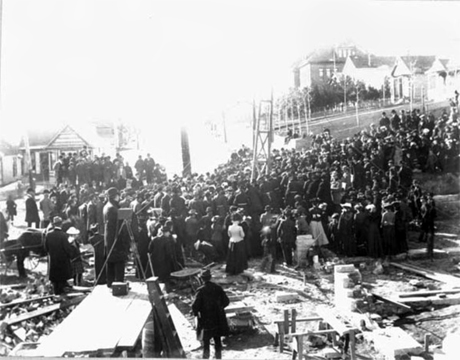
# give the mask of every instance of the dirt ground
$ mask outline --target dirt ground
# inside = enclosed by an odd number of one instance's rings
[[[242,298],[245,306],[253,307],[252,313],[253,325],[246,328],[234,328],[230,336],[224,339],[223,357],[229,359],[291,359],[292,353],[287,350],[281,353],[275,343],[274,335],[277,331],[276,320],[282,320],[284,309],[296,309],[298,318],[315,316],[317,306],[334,306],[334,277],[332,268],[333,264],[343,264],[355,260],[333,258],[320,270],[309,268],[296,270],[278,263],[276,267],[277,274],[263,274],[258,272],[259,259],[251,260],[246,275],[226,278],[224,274],[224,264],[213,271],[215,281],[223,286],[229,295]],[[381,317],[380,326],[399,326],[422,345],[425,335],[429,333],[432,346],[438,346],[447,333],[459,324],[460,314],[460,305],[441,307],[420,308],[410,312],[405,312],[392,305],[377,301],[372,309]],[[435,249],[446,250],[446,254],[437,255],[433,261],[423,258],[407,260],[402,258],[394,260],[406,264],[414,264],[420,267],[459,276],[460,248],[460,233],[458,212],[459,204],[458,196],[437,197],[438,217],[436,224]],[[424,278],[413,273],[385,264],[382,274],[373,274],[376,265],[373,259],[361,259],[354,264],[361,271],[363,288],[383,296],[390,297],[398,293],[410,291],[439,289],[445,287],[442,283]],[[47,265],[46,259],[40,259],[38,266],[28,273],[28,279],[20,279],[12,269],[5,274],[1,268],[0,286],[5,288],[10,284],[32,283],[39,277],[45,277]],[[170,298],[193,325],[195,321],[189,312],[193,296],[188,286],[177,281]],[[325,352],[331,352],[331,342],[325,337],[306,342],[304,349],[315,359],[325,358]],[[382,359],[382,357],[365,338],[365,334],[357,337],[358,353],[370,359]],[[276,295],[281,292],[297,293],[298,299],[288,303],[276,302]],[[16,221],[10,232],[12,237],[24,230],[23,215],[20,211]],[[409,245],[411,249],[424,248],[426,244],[418,242],[418,233],[411,231],[409,235]],[[202,349],[196,349],[187,353],[188,358],[201,358]],[[311,323],[307,325],[299,325],[297,331],[317,328],[319,323]],[[95,274],[87,270],[85,277],[89,284]],[[24,209],[23,200],[18,200],[18,209]],[[64,317],[64,313],[61,318],[56,320],[51,327],[56,326]],[[429,354],[421,354],[426,359],[431,358]],[[1,202],[0,209],[4,210],[4,202]],[[6,340],[2,337],[0,344]]]

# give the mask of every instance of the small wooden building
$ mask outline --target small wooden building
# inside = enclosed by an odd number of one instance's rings
[[[84,125],[66,125],[58,131],[45,130],[41,131],[32,131],[28,133],[31,158],[31,165],[37,179],[47,181],[54,176],[53,167],[60,155],[63,154],[78,152],[85,147],[90,155],[100,155],[104,154],[113,156],[115,152],[115,131],[107,131],[106,126]],[[21,143],[20,149],[24,154],[26,150],[24,143]]]
[[[18,147],[10,144],[4,140],[0,139],[0,186],[6,185],[15,181],[21,178],[24,174],[24,164],[22,160],[22,155],[19,154]]]

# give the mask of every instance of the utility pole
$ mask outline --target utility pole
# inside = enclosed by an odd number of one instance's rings
[[[181,145],[182,149],[183,171],[183,176],[185,177],[189,175],[191,175],[192,171],[191,170],[191,159],[190,152],[189,139],[187,130],[185,126],[181,127]]]
[[[222,112],[222,123],[223,129],[224,141],[226,145],[227,143],[227,136],[226,123],[225,112]]]
[[[1,75],[2,65],[1,67],[2,61],[2,37],[3,19],[3,0],[0,0],[0,110],[1,108]]]
[[[356,80],[356,119],[358,128],[360,126],[359,115],[359,92],[358,83]]]
[[[346,112],[347,106],[347,99],[346,95],[347,87],[346,81],[347,79],[347,75],[344,75],[344,112]]]

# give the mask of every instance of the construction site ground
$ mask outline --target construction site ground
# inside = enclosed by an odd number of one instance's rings
[[[247,308],[253,320],[246,328],[240,325],[232,329],[231,335],[225,338],[223,357],[230,359],[290,359],[293,354],[287,349],[281,353],[275,343],[277,328],[275,321],[282,320],[285,309],[297,309],[297,319],[316,315],[317,308],[323,306],[334,306],[334,265],[354,263],[362,274],[362,286],[366,291],[378,294],[384,297],[393,298],[399,293],[429,290],[447,289],[448,285],[393,266],[387,261],[383,262],[383,271],[376,274],[376,260],[368,258],[340,258],[332,257],[327,260],[319,270],[312,267],[298,269],[284,266],[280,260],[276,265],[277,274],[266,274],[258,271],[260,259],[252,259],[249,263],[249,269],[239,276],[226,276],[224,262],[213,268],[214,281],[222,285],[230,297],[239,304]],[[460,316],[460,301],[450,305],[422,304],[412,307],[412,311],[406,311],[391,303],[375,301],[372,307],[373,316],[381,327],[399,326],[423,346],[425,336],[429,333],[430,352],[418,354],[426,359],[431,359],[434,348],[440,346],[446,334],[458,327]],[[435,197],[439,215],[436,223],[435,248],[443,251],[436,253],[433,262],[425,257],[422,251],[409,260],[403,255],[390,260],[402,264],[413,264],[426,270],[447,273],[456,277],[460,276],[459,265],[460,260],[459,195],[444,195]],[[38,266],[28,273],[27,279],[20,279],[12,267],[5,276],[3,271],[0,279],[2,303],[29,296],[26,292],[44,295],[50,294],[50,287],[46,280],[47,259],[40,257]],[[39,342],[41,336],[46,336],[57,326],[74,307],[69,307],[58,312],[19,324],[15,329],[25,327],[22,338],[18,338],[11,329],[2,329],[0,340],[0,355],[6,355],[21,342]],[[174,286],[167,294],[168,302],[175,304],[189,322],[187,327],[182,326],[177,330],[189,332],[192,339],[194,319],[191,313],[191,304],[193,300],[193,291],[188,281],[175,280]],[[324,336],[316,336],[306,340],[304,348],[309,355],[324,359],[325,352],[329,352],[330,341]],[[384,359],[369,339],[366,330],[357,336],[357,353],[371,359]],[[418,242],[418,231],[409,231],[409,249],[423,249],[427,244]],[[187,349],[187,358],[201,358],[203,349],[198,346]],[[299,324],[296,330],[317,329],[318,322]],[[86,285],[90,286],[95,274],[90,269],[83,274]],[[22,222],[24,217],[20,210],[16,223],[16,231],[20,232],[25,228]],[[280,293],[297,294],[287,302],[276,301]],[[134,281],[134,269],[130,267],[128,281]],[[17,200],[19,210],[24,208],[22,200]],[[16,290],[10,285],[22,285]],[[0,205],[4,209],[4,201]]]

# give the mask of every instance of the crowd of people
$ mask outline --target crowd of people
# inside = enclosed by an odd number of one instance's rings
[[[417,172],[459,173],[459,125],[456,112],[445,112],[437,119],[431,114],[426,115],[415,110],[408,113],[392,111],[389,119],[384,112],[377,126],[373,124],[350,138],[337,141],[327,129],[312,137],[309,149],[300,151],[282,149],[273,151],[269,173],[251,174],[252,152],[244,146],[232,155],[230,160],[210,173],[167,178],[162,167],[148,155],[145,159],[139,158],[132,170],[119,153],[112,162],[109,156],[91,157],[86,150],[61,156],[56,166],[57,185],[45,191],[37,206],[33,189],[28,190],[26,205],[26,222],[31,226],[53,228],[56,222],[64,233],[73,227],[79,230],[79,242],[93,244],[95,249],[97,282],[110,284],[124,279],[124,265],[130,254],[132,240],[137,244],[136,262],[139,276],[157,275],[161,281],[168,282],[171,272],[184,268],[187,258],[195,258],[207,263],[225,261],[227,274],[236,275],[248,268],[248,259],[262,257],[261,270],[275,272],[275,263],[280,260],[287,266],[295,266],[293,255],[295,250],[297,235],[310,234],[316,242],[313,251],[328,249],[339,256],[365,255],[379,259],[408,251],[407,236],[410,224],[420,229],[419,241],[427,242],[428,253],[432,256],[436,210],[433,194],[424,192],[413,175]],[[130,209],[129,213],[121,218],[120,209]],[[131,226],[134,239],[129,235]]]

